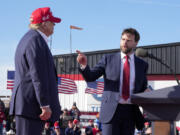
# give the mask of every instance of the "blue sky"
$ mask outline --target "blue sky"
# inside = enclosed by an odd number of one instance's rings
[[[141,39],[138,46],[161,44],[175,42],[179,42],[180,38],[180,19],[179,15],[180,11],[180,0],[70,0],[3,0],[0,5],[0,13],[1,19],[0,24],[1,28],[0,51],[0,71],[1,75],[0,80],[0,90],[6,90],[6,76],[7,70],[14,69],[14,55],[16,47],[20,39],[28,30],[29,18],[33,10],[40,7],[50,7],[53,13],[53,15],[61,18],[63,21],[55,26],[55,31],[52,37],[52,54],[63,54],[70,53],[70,31],[69,26],[73,25],[84,28],[82,31],[74,30],[72,32],[72,48],[74,53],[76,49],[83,51],[89,51],[111,49],[119,48],[119,43],[122,30],[128,27],[133,27],[137,29],[141,35]]]

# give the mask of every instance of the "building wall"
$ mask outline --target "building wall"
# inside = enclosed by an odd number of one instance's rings
[[[59,97],[62,108],[65,108],[70,109],[72,106],[73,102],[76,102],[77,106],[81,111],[90,112],[95,112],[100,111],[101,97],[101,95],[93,94],[86,94],[85,92],[86,86],[87,86],[85,81],[83,80],[75,80],[76,86],[77,84],[78,92],[79,93],[70,95],[68,94],[59,94]],[[156,79],[158,80],[149,80],[148,83],[154,90],[157,90],[163,88],[177,85],[177,82],[174,80],[160,80]]]
[[[149,65],[148,74],[151,75],[162,75],[172,74],[171,70],[169,70],[165,65],[169,65],[167,66],[171,67],[175,74],[180,74],[180,43],[170,43],[168,44],[157,45],[147,46],[141,46],[141,48],[143,48],[147,50],[148,52],[156,57],[164,63],[164,65],[155,59],[147,58],[141,58],[144,59]],[[57,69],[57,73],[60,74],[79,74],[78,67],[78,65],[76,61],[77,54],[66,54],[62,55],[58,55],[54,56],[54,61]],[[111,53],[118,53],[119,51],[119,49],[113,49],[109,50],[105,50],[89,52],[85,52],[85,54],[87,57],[88,61],[88,65],[91,67],[95,66],[102,57],[103,55]]]

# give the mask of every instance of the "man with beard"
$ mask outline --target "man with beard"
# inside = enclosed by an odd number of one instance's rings
[[[137,105],[131,103],[131,95],[135,93],[141,93],[139,92],[150,91],[147,88],[147,80],[146,76],[148,67],[147,63],[141,59],[137,58],[134,54],[134,50],[136,47],[140,38],[139,32],[132,28],[128,28],[123,30],[121,37],[120,44],[120,53],[110,54],[105,55],[99,62],[95,67],[91,68],[87,65],[87,59],[85,55],[78,50],[77,51],[78,55],[77,60],[80,65],[80,71],[87,82],[95,81],[97,79],[102,76],[104,77],[104,91],[102,96],[102,100],[100,114],[100,121],[102,124],[102,135],[134,135],[135,128],[136,126],[139,130],[143,129],[144,123],[144,119]]]

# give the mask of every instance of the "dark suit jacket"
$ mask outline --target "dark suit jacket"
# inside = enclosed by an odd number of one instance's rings
[[[104,79],[104,91],[102,97],[101,107],[100,114],[100,121],[103,123],[107,123],[111,121],[116,110],[119,100],[119,94],[120,78],[121,60],[120,53],[116,53],[114,54],[109,54],[104,56],[96,66],[91,69],[90,69],[88,65],[84,70],[79,69],[81,70],[80,71],[87,82],[94,81],[103,75]],[[147,80],[146,75],[148,67],[148,64],[141,59],[135,56],[135,87],[133,93],[139,93],[144,91],[147,87]],[[138,115],[137,114],[139,120],[139,109],[137,105],[134,109],[134,110]]]
[[[58,120],[61,110],[59,102],[57,86],[57,77],[53,59],[52,55],[49,49],[47,44],[40,34],[35,30],[29,30],[23,37],[19,43],[16,50],[15,57],[15,84],[12,95],[10,105],[10,115],[19,115],[35,119],[40,119],[39,116],[41,114],[41,110],[40,107],[43,106],[49,105],[52,110],[52,116],[50,120],[53,121]]]

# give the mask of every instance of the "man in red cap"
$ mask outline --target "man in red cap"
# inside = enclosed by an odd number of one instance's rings
[[[56,135],[60,135],[61,134],[60,131],[59,122],[57,120],[54,124],[54,130],[56,134]]]
[[[85,129],[85,131],[86,135],[93,135],[94,121],[90,119],[88,123],[88,125]]]
[[[57,76],[54,64],[52,55],[48,47],[48,37],[53,34],[55,23],[60,23],[61,19],[53,16],[52,12],[51,12],[49,7],[45,7],[43,8],[39,8],[32,12],[30,19],[30,26],[29,24],[30,29],[22,38],[19,43],[16,50],[15,59],[15,84],[12,95],[10,106],[10,115],[15,115],[16,123],[16,135],[40,135],[43,129],[45,121],[49,121],[54,123],[59,118],[60,114],[60,110],[61,110],[58,97],[57,82]]]

